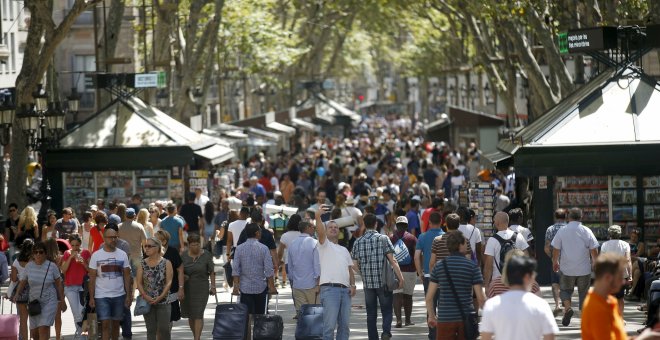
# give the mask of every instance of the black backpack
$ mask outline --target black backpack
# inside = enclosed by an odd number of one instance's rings
[[[493,237],[498,241],[500,245],[499,260],[499,265],[497,260],[495,263],[500,273],[502,273],[503,267],[505,260],[506,254],[510,251],[517,248],[516,245],[517,232],[514,232],[512,237],[506,240],[496,233]]]

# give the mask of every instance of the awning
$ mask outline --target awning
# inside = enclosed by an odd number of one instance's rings
[[[222,146],[217,144],[213,144],[208,147],[194,151],[195,154],[210,161],[212,165],[216,165],[222,163],[235,157],[235,155],[232,149],[227,147]]]
[[[299,118],[293,118],[291,121],[292,124],[300,128],[315,132],[320,132],[320,128],[319,126]]]
[[[273,141],[278,142],[280,141],[280,135],[276,133],[264,130],[251,127],[246,127],[245,132],[249,135],[253,135],[248,139],[252,140],[254,135]]]
[[[267,124],[266,127],[273,130],[286,134],[286,135],[291,136],[295,135],[296,131],[296,129],[287,125],[274,121]]]
[[[170,146],[148,147],[125,147],[121,148],[113,147],[87,148],[61,148],[48,150],[48,155],[45,159],[47,169],[55,171],[105,171],[128,170],[157,169],[166,169],[175,166],[193,165],[194,155],[190,146]]]
[[[511,165],[513,160],[511,155],[500,150],[496,149],[495,151],[481,155],[484,157],[485,161],[489,163],[494,167],[498,168],[499,167],[506,167],[507,165]]]
[[[425,131],[429,131],[437,129],[441,129],[448,126],[452,123],[451,119],[448,118],[450,117],[444,117],[436,120],[429,124],[428,124],[424,127]]]

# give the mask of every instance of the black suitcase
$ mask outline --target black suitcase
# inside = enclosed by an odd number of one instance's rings
[[[298,317],[298,322],[296,328],[295,336],[296,340],[323,340],[323,306],[320,304],[305,304],[307,305],[302,305]]]
[[[281,340],[283,335],[283,320],[281,316],[277,314],[278,312],[278,295],[276,295],[276,303],[275,314],[268,314],[254,315],[253,318],[254,322],[253,329],[253,340]],[[266,312],[268,312],[268,297],[266,300]]]
[[[233,304],[233,296],[229,304],[218,304],[216,307],[215,317],[212,335],[214,340],[243,340],[247,338],[248,324],[249,317],[248,312],[248,307],[244,304],[239,303]]]

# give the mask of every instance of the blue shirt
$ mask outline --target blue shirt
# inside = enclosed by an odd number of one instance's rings
[[[166,230],[170,235],[170,239],[167,245],[178,249],[180,246],[179,229],[183,229],[184,225],[183,220],[177,217],[168,216],[161,221],[161,229]]]
[[[260,243],[254,238],[249,238],[246,242],[240,245],[236,249],[234,259],[232,262],[232,276],[236,276],[240,277],[240,292],[246,294],[261,294],[267,289],[267,278],[274,276],[273,264],[269,249],[264,245]]]
[[[434,238],[445,233],[441,228],[432,228],[421,234],[418,239],[416,247],[416,250],[420,250],[423,256],[423,274],[429,274],[429,267],[430,259],[432,252],[432,245]]]
[[[259,183],[257,183],[254,187],[249,190],[254,193],[256,197],[263,196],[265,197],[266,195],[266,191],[264,187]]]
[[[410,210],[406,215],[407,220],[408,218],[408,232],[413,233],[414,230],[415,234],[413,235],[420,235],[421,233],[421,226],[419,218],[418,212],[414,211],[415,210]]]
[[[303,233],[288,246],[288,276],[292,283],[292,288],[301,289],[310,289],[317,286],[317,281],[320,276],[320,265],[319,254],[317,246],[317,241],[306,233]]]

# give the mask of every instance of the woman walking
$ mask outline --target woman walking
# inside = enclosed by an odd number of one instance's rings
[[[105,226],[108,222],[107,215],[102,211],[98,211],[94,219],[96,223],[94,227],[90,231],[90,238],[88,248],[92,254],[99,249],[103,245],[104,241],[103,237],[103,233]]]
[[[183,253],[182,257],[185,277],[184,290],[186,295],[181,305],[182,313],[182,317],[188,318],[190,327],[193,332],[194,340],[199,340],[203,329],[204,313],[207,303],[209,295],[215,295],[216,291],[215,286],[215,276],[213,258],[210,253],[201,248],[201,237],[197,234],[190,234],[187,239],[188,243],[188,251]],[[209,277],[210,279],[210,290],[209,287]]]
[[[20,252],[14,261],[11,266],[11,274],[10,278],[13,285],[19,285],[19,279],[23,274],[26,266],[32,258],[32,252],[34,244],[34,240],[29,238],[24,240],[20,246],[19,245]],[[10,298],[16,303],[20,321],[20,335],[21,339],[28,339],[28,313],[27,304],[29,297],[29,285],[26,285],[21,294],[17,294],[18,291],[17,287]]]
[[[41,232],[41,236],[40,238],[43,243],[44,242],[48,239],[53,237],[57,237],[57,231],[55,230],[55,226],[57,222],[57,216],[55,212],[53,211],[49,211],[47,215],[47,218],[48,224],[43,226]],[[39,238],[35,239],[35,240],[39,239]]]
[[[59,241],[64,241],[55,238],[48,238],[44,243],[46,254],[46,260],[51,262],[56,265],[56,268],[60,274],[60,277],[62,277],[62,273],[60,267],[62,263],[62,255],[59,248]],[[56,339],[60,340],[61,336],[62,321],[61,317],[62,313],[67,310],[67,306],[64,300],[65,296],[61,296],[61,301],[62,303],[58,305],[59,309],[55,316],[55,327]],[[68,248],[68,241],[65,241],[67,245]]]
[[[40,237],[40,232],[38,227],[36,211],[30,205],[21,212],[18,223],[17,228],[16,244],[19,245],[21,241],[27,239],[38,240]]]
[[[148,210],[143,208],[144,209],[140,209],[137,215],[136,221],[142,225],[143,225],[147,238],[150,238],[154,236],[154,229],[152,224],[149,220],[149,214]]]
[[[175,248],[168,245],[170,237],[169,233],[165,230],[160,230],[155,233],[155,237],[159,239],[164,248],[166,249],[163,257],[171,263],[173,271],[172,283],[170,289],[170,294],[169,299],[171,306],[170,330],[172,326],[172,322],[180,320],[181,316],[180,301],[184,299],[184,275],[182,261],[179,251]]]
[[[29,319],[30,327],[32,338],[38,340],[45,340],[50,338],[50,327],[54,325],[55,316],[60,310],[60,306],[64,305],[64,296],[60,273],[56,263],[47,260],[46,255],[46,247],[44,243],[38,242],[33,246],[33,253],[34,259],[26,264],[25,269],[20,277],[20,282],[17,289],[17,293],[13,300],[16,301],[16,296],[20,296],[24,289],[29,289],[29,301],[38,300],[42,311],[38,315],[30,316]]]
[[[82,216],[82,225],[81,227],[82,231],[81,240],[82,238],[81,248],[84,249],[89,250],[88,245],[89,247],[91,229],[94,227],[93,215],[91,211],[85,211]]]
[[[149,222],[152,224],[153,230],[154,235],[160,228],[161,219],[159,217],[160,213],[158,208],[155,206],[150,208],[149,215]]]
[[[80,294],[83,290],[83,286],[84,277],[87,273],[87,268],[92,254],[86,249],[81,250],[82,240],[78,234],[73,234],[69,236],[69,242],[72,249],[66,251],[62,258],[61,270],[64,275],[64,292],[67,299],[76,324],[76,328],[75,337],[80,336],[82,331],[83,311],[82,301],[80,301]]]
[[[204,240],[205,240],[204,244],[210,246],[206,246],[207,249],[212,250],[215,228],[214,222],[215,212],[215,208],[213,202],[209,200],[205,205],[204,210]]]
[[[171,306],[168,299],[172,282],[173,272],[171,263],[162,257],[163,246],[159,238],[151,237],[146,242],[144,247],[147,257],[141,260],[141,266],[138,267],[136,278],[137,286],[141,297],[150,305],[150,309],[144,316],[145,323],[147,330],[147,339],[152,340],[169,340],[171,336],[171,331],[169,324],[171,313]]]

